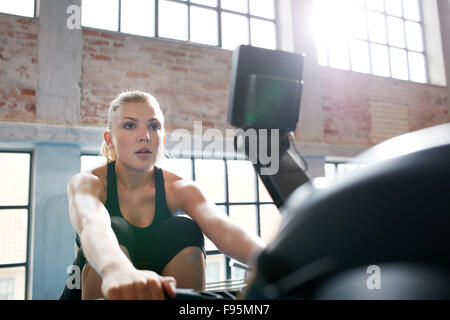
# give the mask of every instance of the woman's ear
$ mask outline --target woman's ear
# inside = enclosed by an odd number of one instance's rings
[[[105,133],[104,131],[104,140],[106,144],[108,147],[112,147],[112,138],[111,133],[110,131],[106,131]]]

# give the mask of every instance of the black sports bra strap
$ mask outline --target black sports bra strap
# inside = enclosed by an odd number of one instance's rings
[[[171,214],[169,209],[168,208],[166,198],[166,194],[164,184],[164,178],[162,169],[158,167],[154,166],[155,172],[156,201],[158,202],[159,210],[159,217],[163,219],[166,218],[171,217]]]
[[[110,216],[117,216],[122,217],[120,210],[118,199],[117,188],[115,168],[115,161],[113,161],[108,163],[107,168],[107,197],[106,201],[105,206],[108,210]]]

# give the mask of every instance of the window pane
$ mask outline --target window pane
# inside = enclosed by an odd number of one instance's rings
[[[382,43],[386,43],[386,30],[385,17],[383,14],[372,12],[368,12],[369,34],[370,40],[376,42]]]
[[[169,38],[181,40],[188,40],[188,14],[187,5],[179,3],[172,2],[164,0],[159,0],[159,36]]]
[[[246,17],[238,15],[226,13],[222,13],[222,47],[225,49],[235,50],[237,46],[242,44],[246,45],[249,43],[248,24],[248,20]]]
[[[262,202],[273,202],[273,200],[270,194],[259,176],[258,175],[259,201]]]
[[[196,159],[195,162],[195,179],[199,186],[205,193],[208,198],[212,201],[217,203],[226,201],[225,186],[225,164],[223,160]]]
[[[83,172],[90,171],[107,163],[106,158],[103,156],[81,156],[81,170],[79,171]]]
[[[406,50],[399,49],[395,48],[390,48],[391,61],[392,75],[393,78],[404,80],[408,80],[408,68]]]
[[[405,43],[404,30],[403,20],[399,18],[389,17],[387,17],[388,32],[389,42],[390,45],[403,48],[405,47]]]
[[[252,164],[250,161],[240,160],[227,160],[228,170],[228,184],[229,202],[256,202],[256,197],[255,172]]]
[[[161,164],[161,168],[165,169],[177,175],[186,180],[192,180],[192,164],[191,159],[172,158],[170,159],[164,159],[164,160]]]
[[[279,226],[281,222],[281,215],[278,209],[275,205],[260,205],[260,223],[261,237],[265,243],[269,243],[274,239],[277,234],[279,230]]]
[[[204,5],[213,7],[217,7],[217,0],[191,0],[191,3],[195,3]]]
[[[382,0],[367,0],[367,7],[368,9],[377,11],[382,12],[384,11],[384,1]]]
[[[328,65],[327,48],[326,42],[321,38],[317,37],[316,40],[317,52],[317,56],[318,64],[323,66],[327,66]]]
[[[372,69],[373,74],[381,76],[390,76],[388,50],[386,46],[374,44],[371,44]]]
[[[365,5],[365,0],[347,0],[349,1],[349,5],[352,6],[364,7]]]
[[[257,47],[265,48],[270,49],[276,49],[276,43],[275,24],[271,22],[253,18],[250,19],[251,33],[251,45]]]
[[[213,255],[208,255],[206,259],[206,283],[208,283],[222,281],[226,280],[226,263],[225,256],[222,254],[217,254]]]
[[[420,17],[421,17],[420,13],[420,9],[418,0],[403,0],[403,9],[404,17],[407,19],[416,21],[420,21]]]
[[[229,217],[239,225],[246,231],[250,234],[257,234],[257,222],[256,218],[257,216],[256,209],[256,205],[235,205],[229,207]]]
[[[118,0],[82,0],[82,25],[88,27],[103,29],[107,30],[118,31]]]
[[[367,26],[365,10],[363,8],[353,7],[349,9],[349,25],[350,37],[355,38],[363,39],[367,39]]]
[[[423,47],[422,34],[421,25],[418,23],[411,22],[406,20],[405,24],[407,43],[408,49],[416,51],[423,51]]]
[[[331,182],[337,178],[337,176],[336,167],[334,163],[325,163],[325,178],[329,181]]]
[[[210,10],[198,7],[192,6],[190,10],[191,17],[190,21],[191,25],[190,34],[192,42],[196,42],[201,43],[212,45],[218,45],[218,20],[217,11],[213,10]]]
[[[385,0],[385,5],[386,13],[392,15],[394,15],[400,17],[402,16],[402,0],[387,0],[386,2]]]
[[[218,250],[214,243],[208,238],[209,237],[204,236],[205,244],[205,250],[208,251],[214,250]],[[226,207],[221,205],[217,206],[217,207],[221,213],[222,214],[226,216]]]
[[[328,48],[329,48],[328,54],[329,52],[329,65],[332,67],[347,70],[349,69],[349,54],[348,50],[347,43],[341,39],[334,39],[330,41]]]
[[[225,9],[238,12],[247,13],[248,11],[247,0],[221,0],[221,6],[224,10]]]
[[[28,205],[30,166],[30,155],[27,153],[0,153],[0,206],[15,205]]]
[[[353,40],[351,43],[351,56],[352,70],[358,72],[369,73],[370,71],[369,47],[367,42],[358,40]]]
[[[34,17],[34,0],[3,0],[5,1],[0,1],[0,12],[17,15],[25,16],[30,17]]]
[[[231,279],[234,280],[238,280],[245,279],[246,275],[246,270],[243,269],[235,266],[231,267]]]
[[[425,65],[425,59],[423,54],[414,52],[408,52],[409,65],[410,75],[410,80],[417,82],[424,83],[427,81]]]
[[[154,35],[155,14],[154,9],[154,0],[121,0],[121,32],[145,36],[153,37]]]
[[[28,217],[27,210],[23,209],[18,210],[0,210],[0,264],[21,263],[26,262],[27,242],[27,231]]]
[[[0,268],[0,300],[25,300],[25,267],[14,267],[12,268]]]
[[[253,15],[267,18],[271,19],[275,19],[275,7],[274,0],[250,0],[250,14]]]

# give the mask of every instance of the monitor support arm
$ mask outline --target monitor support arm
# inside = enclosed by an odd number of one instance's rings
[[[257,161],[252,161],[255,170],[258,174],[278,208],[282,206],[293,191],[301,185],[309,181],[310,179],[303,170],[299,162],[290,148],[289,135],[289,131],[278,130],[278,135],[279,153],[271,155],[271,134],[273,129],[267,130],[258,130],[257,141]],[[273,175],[262,174],[263,170],[267,165],[261,164],[260,157],[260,148],[262,148],[266,155],[270,155],[272,161],[278,161],[278,169]],[[247,157],[251,159],[250,155],[249,140],[246,138],[244,150]],[[238,150],[237,141],[237,135],[234,139],[235,150]],[[266,134],[265,139],[261,139],[261,134]]]

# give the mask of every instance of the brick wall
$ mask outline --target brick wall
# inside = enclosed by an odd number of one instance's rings
[[[226,123],[232,52],[224,50],[172,41],[166,41],[85,28],[83,32],[83,53],[81,83],[81,126],[106,126],[107,109],[110,102],[119,92],[129,89],[138,89],[150,92],[158,99],[165,116],[167,132],[180,128],[192,130],[194,121],[202,119],[204,128],[212,127],[222,129],[231,127]],[[369,146],[399,134],[441,123],[450,121],[449,106],[445,88],[397,80],[322,67],[321,74],[324,126],[324,143],[331,143]],[[34,122],[36,118],[37,62],[38,20],[0,14],[0,121],[11,121]]]
[[[81,116],[83,125],[106,125],[107,108],[110,101],[120,92],[127,89],[139,89],[152,93],[158,100],[165,115],[166,127],[168,131],[177,128],[185,128],[193,131],[193,121],[202,119],[204,127],[229,127],[226,122],[228,99],[229,83],[231,75],[231,52],[218,49],[173,42],[152,39],[90,29],[83,29],[83,58]]]
[[[363,145],[370,146],[397,135],[450,121],[450,103],[447,99],[446,87],[421,84],[364,74],[322,67],[321,72],[322,98],[325,142],[330,143]]]
[[[37,60],[37,47],[38,21],[34,19],[24,18],[10,15],[0,14],[0,121],[10,121],[33,122],[36,116],[36,92],[38,75]]]

